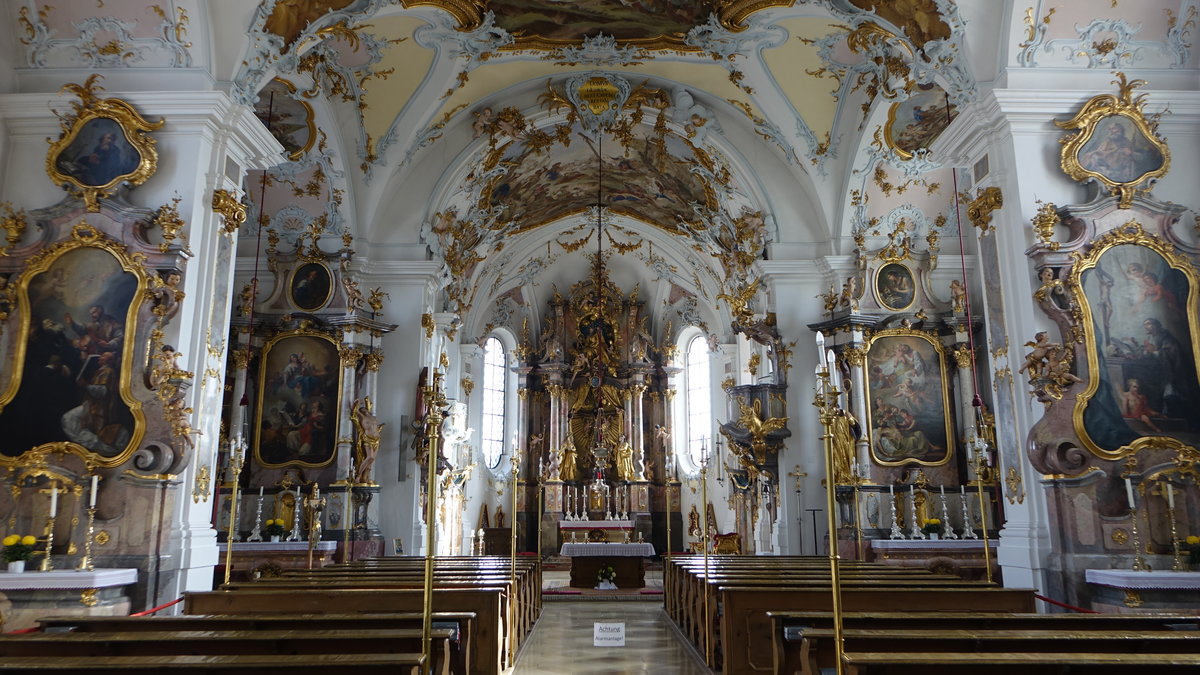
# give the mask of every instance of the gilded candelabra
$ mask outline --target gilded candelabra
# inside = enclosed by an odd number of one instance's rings
[[[94,529],[96,510],[97,488],[97,482],[98,478],[94,473],[91,477],[91,485],[89,506],[87,510],[88,516],[88,523],[85,535],[85,551],[84,555],[79,562],[76,569],[80,571],[94,571],[94,559],[92,555],[92,550],[94,538]],[[93,468],[89,464],[89,471]]]
[[[821,438],[825,456],[825,474],[831,591],[834,625],[836,675],[842,675],[844,671],[842,660],[844,648],[838,543],[838,529],[835,492],[833,426],[837,418],[846,414],[839,406],[841,392],[832,380],[830,370],[836,360],[832,351],[825,351],[823,334],[817,333],[817,343],[819,355],[813,404],[819,411],[819,418],[823,429]]]
[[[987,520],[988,513],[985,486],[993,484],[995,480],[995,473],[988,459],[988,451],[989,445],[985,437],[994,439],[994,429],[983,424],[983,414],[980,407],[977,411],[977,426],[972,431],[971,446],[975,451],[973,459],[973,464],[976,477],[974,483],[977,487],[986,579],[989,583],[993,581],[990,558],[990,550]],[[964,526],[967,530],[972,530],[971,524],[968,519]]]
[[[425,518],[427,531],[427,537],[424,564],[423,604],[422,625],[422,653],[426,660],[428,672],[432,672],[432,612],[434,557],[436,549],[436,521],[435,517],[438,485],[437,478],[437,465],[439,432],[443,419],[443,410],[447,405],[442,386],[443,374],[435,369],[431,385],[423,388],[424,399],[430,403],[425,418],[425,427],[427,462]]]
[[[230,517],[228,527],[224,581],[227,585],[231,580],[232,567],[233,544],[238,540],[237,526],[239,478],[243,467],[246,448],[246,440],[240,435],[232,442],[230,450],[229,467],[231,484],[230,503]]]
[[[510,544],[510,588],[516,590],[516,571],[518,508],[518,478],[521,457],[516,444],[514,442],[511,454],[511,503]],[[510,663],[515,661],[517,648],[516,636],[515,613],[509,612],[509,647]]]
[[[51,554],[52,550],[56,520],[57,508],[57,497],[59,489],[57,482],[52,482],[50,487],[51,493],[50,506],[49,506],[45,536],[45,553],[40,566],[40,571],[47,572],[53,569]]]
[[[1151,567],[1147,562],[1143,554],[1138,525],[1139,510],[1137,507],[1136,496],[1133,488],[1131,476],[1136,469],[1136,459],[1131,457],[1126,462],[1126,468],[1122,475],[1125,483],[1131,518],[1131,535],[1133,544],[1134,556],[1132,567],[1132,571],[1151,571]]]
[[[700,471],[702,495],[702,524],[701,543],[704,559],[704,571],[705,585],[710,580],[709,567],[709,534],[707,476],[708,452],[702,441],[701,452],[701,466]],[[706,590],[704,594],[705,644],[705,660],[707,665],[711,667],[715,666],[713,654],[711,617],[709,603],[709,594]]]
[[[1187,571],[1183,560],[1180,542],[1177,531],[1177,522],[1174,510],[1175,508],[1174,502],[1173,487],[1168,481],[1164,486],[1168,504],[1167,512],[1170,526],[1173,555],[1172,571],[1179,572]]]
[[[320,496],[319,486],[313,481],[310,496],[304,503],[306,514],[309,519],[308,544],[308,568],[313,569],[314,548],[321,535],[321,512],[326,504],[325,498]]]

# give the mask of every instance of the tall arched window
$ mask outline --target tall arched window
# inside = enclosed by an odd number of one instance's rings
[[[507,354],[501,341],[495,337],[489,337],[484,346],[482,421],[481,447],[484,460],[488,468],[495,468],[501,460],[504,448],[506,387],[507,383]]]
[[[697,335],[688,342],[685,365],[686,393],[685,401],[687,424],[686,451],[692,466],[698,469],[700,465],[702,447],[712,441],[707,438],[711,433],[712,424],[711,419],[710,363],[708,345],[703,335]]]

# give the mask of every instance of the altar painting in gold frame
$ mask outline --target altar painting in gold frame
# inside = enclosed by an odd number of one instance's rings
[[[316,468],[328,465],[335,457],[341,386],[341,368],[337,341],[325,334],[305,328],[276,335],[265,346],[259,369],[256,437],[254,446],[256,459],[260,465],[269,468],[279,468],[293,465]]]
[[[124,463],[140,445],[146,426],[141,402],[134,398],[131,389],[138,312],[150,283],[149,273],[119,245],[82,221],[74,227],[71,238],[52,246],[33,257],[16,281],[20,326],[12,365],[14,371],[0,400],[0,465],[16,465],[29,450],[56,446],[83,457],[88,463],[110,468]]]
[[[1119,195],[1119,208],[1128,209],[1134,194],[1147,181],[1166,175],[1170,165],[1170,152],[1164,140],[1158,136],[1155,123],[1147,120],[1142,110],[1145,94],[1133,98],[1132,91],[1146,82],[1141,80],[1127,81],[1124,73],[1117,73],[1118,95],[1104,94],[1091,98],[1071,120],[1054,122],[1059,128],[1077,130],[1062,140],[1060,167],[1070,178],[1082,182],[1093,178],[1112,193]]]
[[[948,378],[944,348],[935,338],[923,332],[904,328],[876,332],[867,342],[866,368],[867,422],[873,459],[880,465],[891,466],[910,464],[937,466],[947,463],[953,454],[954,436],[948,388]]]
[[[1097,238],[1087,255],[1080,255],[1067,280],[1081,310],[1087,368],[1087,388],[1076,400],[1073,416],[1075,431],[1086,448],[1103,459],[1118,460],[1147,447],[1173,448],[1200,447],[1200,415],[1195,414],[1200,388],[1197,365],[1200,361],[1200,339],[1198,277],[1190,261],[1164,240],[1144,232],[1136,220]]]
[[[70,84],[63,88],[79,96],[80,102],[73,104],[74,113],[63,118],[61,136],[51,144],[46,159],[45,170],[55,185],[66,185],[83,197],[88,211],[99,211],[98,199],[106,197],[120,184],[140,185],[150,178],[157,169],[156,141],[145,133],[162,127],[165,121],[151,122],[142,117],[127,101],[115,98],[99,99],[95,93],[102,88],[95,83],[99,76],[91,75],[84,85]]]

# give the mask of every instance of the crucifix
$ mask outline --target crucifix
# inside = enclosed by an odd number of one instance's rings
[[[803,528],[802,511],[802,507],[800,496],[802,491],[801,482],[801,478],[809,475],[805,472],[800,472],[800,468],[797,464],[793,470],[786,475],[794,477],[794,488],[797,498],[797,536],[802,548],[802,532]]]

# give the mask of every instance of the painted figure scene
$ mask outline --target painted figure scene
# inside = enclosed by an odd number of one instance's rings
[[[873,454],[882,463],[898,463],[913,462],[936,464],[948,459],[950,451],[947,432],[947,414],[939,355],[930,342],[920,337],[888,336],[876,340],[871,346],[867,359],[869,385],[870,423]]]
[[[337,347],[331,342],[321,338],[306,336],[289,336],[275,343],[264,359],[260,408],[260,435],[257,451],[264,466],[280,466],[294,463],[310,466],[322,466],[332,459],[335,446],[339,376]]]
[[[1195,402],[1200,390],[1186,304],[1189,296],[1188,279],[1182,272],[1171,268],[1163,257],[1151,249],[1135,245],[1120,245],[1107,250],[1083,277],[1084,290],[1090,303],[1096,334],[1099,386],[1084,415],[1085,425],[1091,438],[1109,451],[1143,436],[1169,436],[1192,444],[1200,440],[1200,423],[1195,414]]]

